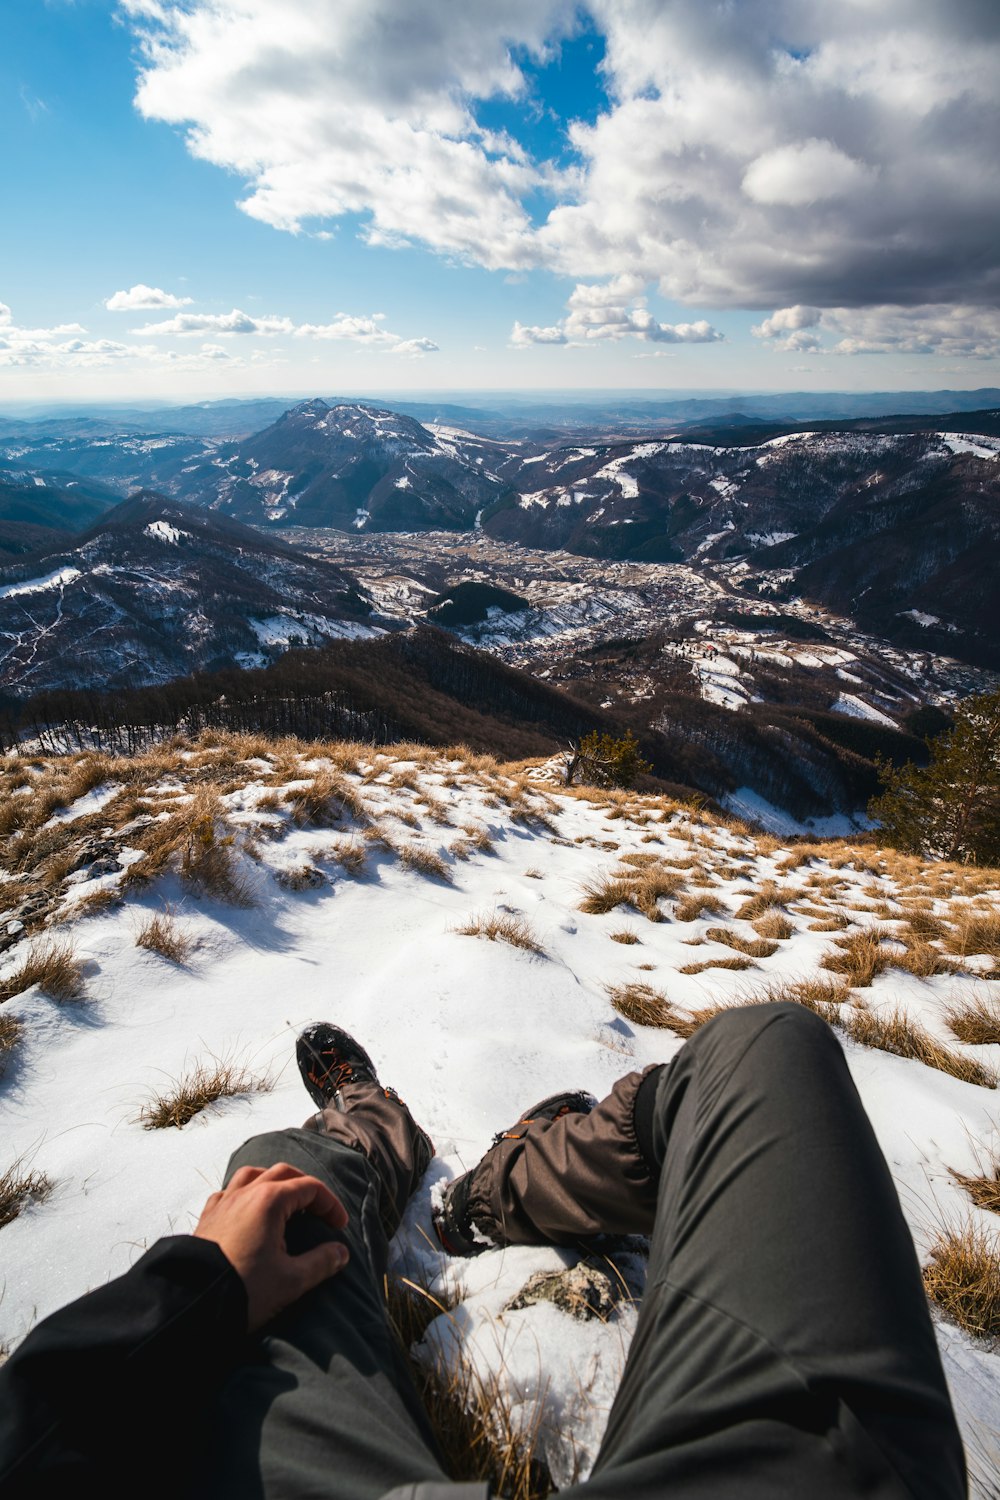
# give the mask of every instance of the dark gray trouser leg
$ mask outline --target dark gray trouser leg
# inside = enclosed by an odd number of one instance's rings
[[[293,1252],[326,1237],[346,1240],[352,1256],[346,1269],[288,1309],[251,1346],[250,1357],[227,1382],[212,1421],[212,1439],[197,1494],[213,1500],[376,1500],[395,1486],[422,1481],[445,1481],[426,1417],[386,1318],[382,1283],[388,1247],[381,1220],[379,1180],[359,1150],[315,1130],[292,1129],[250,1139],[230,1160],[226,1181],[242,1165],[265,1167],[285,1161],[329,1184],[348,1208],[350,1223],[339,1235],[306,1214],[292,1221],[287,1239]]]
[[[680,1053],[658,1083],[654,1138],[662,1169],[647,1288],[619,1393],[591,1481],[563,1493],[591,1500],[668,1495],[671,1500],[773,1500],[777,1497],[955,1500],[965,1494],[964,1461],[911,1241],[890,1176],[835,1038],[827,1025],[794,1005],[743,1008],[709,1022]]]

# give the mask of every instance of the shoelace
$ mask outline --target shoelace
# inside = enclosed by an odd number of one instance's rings
[[[308,1075],[311,1082],[322,1092],[334,1092],[344,1084],[351,1082],[354,1076],[354,1070],[351,1064],[343,1060],[339,1060],[332,1063],[321,1075],[310,1070]]]

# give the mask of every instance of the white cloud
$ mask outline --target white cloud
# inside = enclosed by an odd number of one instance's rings
[[[780,309],[752,329],[753,334],[781,352],[813,352],[842,355],[881,354],[913,354],[980,359],[1000,358],[1000,309],[967,305],[930,304],[917,308],[902,308],[892,304],[862,309],[842,307],[820,309],[801,306]]]
[[[422,337],[406,340],[402,340],[392,346],[391,353],[412,356],[421,356],[426,353],[439,352],[439,346],[431,339]]]
[[[804,142],[784,145],[763,153],[750,163],[742,179],[743,192],[758,203],[768,205],[800,206],[848,196],[869,186],[874,175],[868,166],[851,158],[829,141],[812,139]]]
[[[392,334],[380,326],[385,314],[376,314],[370,317],[356,316],[338,313],[330,323],[321,325],[311,324],[300,325],[295,331],[298,336],[329,340],[347,339],[365,343],[375,343],[390,344],[398,342],[398,336]]]
[[[524,97],[527,85],[515,59],[554,48],[576,21],[574,0],[493,0],[489,6],[407,0],[123,0],[145,53],[136,101],[143,114],[184,128],[191,152],[236,174],[246,183],[245,212],[292,233],[361,214],[368,238],[386,246],[418,241],[449,257],[516,272],[542,266],[586,283],[628,274],[672,299],[707,306],[781,307],[994,306],[1000,298],[999,30],[995,5],[983,0],[846,0],[740,0],[739,6],[700,0],[588,0],[586,10],[605,40],[603,78],[611,103],[596,119],[568,127],[577,162],[560,170],[527,155],[528,133],[519,141],[478,128],[478,100]],[[534,192],[542,186],[554,204],[539,223]],[[515,341],[544,342],[544,329],[527,326]]]
[[[567,335],[561,325],[550,326],[524,325],[515,320],[510,341],[512,345],[520,347],[538,344],[560,345],[568,343]]]
[[[188,305],[193,301],[188,297],[178,297],[163,290],[139,283],[126,290],[118,291],[105,300],[104,307],[110,311],[131,311],[147,309],[173,309]]]
[[[229,314],[203,314],[181,313],[174,318],[144,325],[133,331],[138,335],[157,335],[196,336],[201,334],[230,335],[250,335],[267,336],[292,333],[295,326],[289,318],[272,316],[256,317],[234,308]]]
[[[515,321],[510,341],[513,346],[576,344],[598,341],[619,341],[630,336],[656,343],[706,343],[723,341],[723,336],[705,320],[689,323],[668,324],[659,322],[644,305],[643,284],[639,278],[626,274],[602,284],[578,283],[568,300],[569,314],[561,324],[545,327],[525,325]]]

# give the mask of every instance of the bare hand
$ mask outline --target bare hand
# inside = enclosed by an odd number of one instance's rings
[[[291,1216],[300,1211],[308,1211],[336,1230],[345,1227],[349,1216],[340,1201],[323,1183],[284,1162],[268,1168],[240,1167],[226,1187],[210,1197],[192,1234],[217,1243],[245,1284],[248,1300],[248,1331],[254,1332],[294,1301],[342,1269],[350,1256],[346,1246],[338,1242],[324,1242],[301,1254],[290,1255],[285,1244],[285,1228]]]

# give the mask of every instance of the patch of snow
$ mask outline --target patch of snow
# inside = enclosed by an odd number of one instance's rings
[[[943,445],[954,454],[968,454],[983,460],[997,460],[1000,456],[1000,438],[984,435],[971,436],[963,434],[942,432],[937,434]]]
[[[177,528],[166,521],[161,519],[148,524],[144,529],[144,534],[161,541],[174,545],[178,545],[182,537],[189,537],[190,533]]]
[[[883,724],[894,729],[898,727],[893,719],[854,694],[840,694],[831,706],[832,711],[841,713],[848,716],[864,719]]]
[[[411,487],[411,481],[409,477],[404,475],[394,481],[394,488],[402,490],[405,490]]]
[[[65,567],[39,578],[22,582],[0,586],[0,599],[14,597],[64,588],[82,576],[81,570],[73,567]]]
[[[863,811],[859,810],[853,814],[841,813],[819,818],[800,820],[785,809],[773,804],[751,788],[744,786],[719,798],[720,803],[728,811],[758,826],[767,832],[786,836],[812,834],[825,838],[849,837],[874,826]]]
[[[901,613],[911,618],[917,623],[924,627],[941,624],[940,618],[931,614],[925,613],[915,609],[903,611]]]

